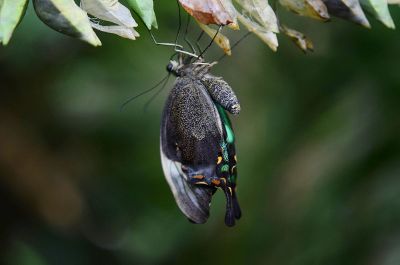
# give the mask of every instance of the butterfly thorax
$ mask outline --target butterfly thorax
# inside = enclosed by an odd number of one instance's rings
[[[188,78],[194,82],[200,82],[206,88],[212,99],[215,103],[219,104],[226,110],[232,114],[237,115],[240,111],[240,104],[234,92],[227,82],[220,77],[217,77],[209,73],[210,69],[218,62],[209,63],[205,63],[201,58],[198,61],[191,63],[186,64],[171,60],[167,67],[167,71],[173,74],[179,78]]]
[[[210,63],[206,63],[201,59],[196,60],[198,61],[192,62],[187,62],[187,63],[171,60],[167,66],[167,71],[178,77],[191,77],[195,79],[199,79],[200,78],[207,73],[208,73],[212,66],[216,64],[216,62]]]

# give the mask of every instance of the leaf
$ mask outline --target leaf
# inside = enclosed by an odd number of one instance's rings
[[[280,29],[282,33],[283,33],[291,39],[305,54],[308,51],[313,51],[313,45],[312,41],[308,38],[302,33],[293,29],[286,27],[288,26],[282,25],[281,25]]]
[[[3,43],[4,46],[8,44],[15,29],[23,17],[25,13],[27,7],[28,1],[26,0],[2,0],[0,3],[0,43]]]
[[[127,0],[128,5],[139,15],[148,29],[151,29],[152,26],[156,28],[158,27],[157,25],[156,16],[154,11],[153,0]]]
[[[213,38],[215,43],[221,48],[223,49],[224,53],[230,56],[231,55],[231,51],[230,42],[228,38],[220,32],[219,31],[218,35],[215,34],[218,32],[216,30],[202,23],[198,22],[199,25],[204,32],[212,38]],[[215,35],[216,35],[216,37],[214,38]]]
[[[269,4],[267,0],[235,0],[243,9],[243,14],[257,21],[265,30],[274,32],[278,33],[279,32],[277,20],[276,16],[273,10]]]
[[[358,0],[323,0],[328,9],[329,14],[355,23],[370,29],[370,24],[367,19],[362,9]]]
[[[125,26],[129,28],[137,27],[137,24],[128,8],[123,5],[117,0],[81,0],[81,8],[89,14],[98,18],[102,20],[112,22],[116,24],[121,26]]]
[[[254,33],[262,40],[275,52],[277,51],[278,43],[278,41],[275,33],[271,31],[268,31],[264,28],[249,18],[241,14],[238,14],[238,20],[250,31]]]
[[[55,30],[67,35],[83,40],[94,46],[100,46],[101,42],[93,30],[86,12],[77,6],[73,0],[33,0],[33,4],[37,15],[44,23]]]
[[[206,25],[210,24],[223,25],[230,25],[234,29],[238,29],[237,16],[237,12],[232,3],[231,0],[179,0],[180,3],[185,10],[198,21]]]
[[[388,4],[386,0],[360,0],[361,5],[379,21],[383,23],[386,27],[393,29],[395,28],[395,26],[391,16],[388,8]]]
[[[243,13],[241,14],[238,13],[238,19],[249,31],[254,33],[262,40],[275,52],[278,46],[278,41],[275,33],[279,32],[278,23],[276,16],[272,9],[269,5],[267,0],[235,0],[243,9]]]
[[[158,24],[156,19],[156,15],[154,9],[153,10],[152,15],[154,19],[153,20],[151,26],[157,29],[158,29]]]
[[[137,38],[135,37],[139,37],[139,33],[132,28],[124,27],[126,26],[115,25],[109,26],[105,26],[95,23],[92,22],[91,24],[93,28],[105,32],[115,34],[124,38],[126,38],[134,40]]]
[[[102,20],[115,23],[117,25],[101,25],[100,22],[91,22],[92,27],[96,29],[101,31],[118,35],[122,37],[134,40],[140,35],[136,32],[134,28],[138,25],[133,18],[129,9],[124,6],[117,1],[119,0],[81,0],[81,7],[91,15]]]
[[[319,20],[327,21],[330,17],[326,6],[322,0],[279,0],[280,4],[285,7],[289,10],[297,14]]]

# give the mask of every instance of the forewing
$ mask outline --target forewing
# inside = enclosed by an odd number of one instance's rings
[[[169,158],[180,162],[186,166],[207,165],[214,164],[219,150],[219,145],[222,139],[222,126],[220,121],[218,112],[204,85],[198,80],[187,77],[178,78],[168,100],[164,112],[163,126],[165,127],[166,149],[170,151],[166,153]]]
[[[181,211],[191,220],[196,223],[204,223],[207,219],[209,215],[209,206],[212,195],[215,189],[210,187],[191,184],[186,174],[182,170],[182,165],[192,170],[200,170],[199,174],[214,174],[209,169],[214,167],[215,160],[218,154],[219,144],[223,135],[222,126],[215,106],[203,85],[199,82],[187,77],[177,78],[177,80],[174,87],[169,96],[164,109],[161,127],[161,150],[162,164],[165,176]],[[202,172],[201,169],[208,169]]]

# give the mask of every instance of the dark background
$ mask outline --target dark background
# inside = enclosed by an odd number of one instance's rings
[[[365,264],[400,265],[400,75],[400,31],[386,29],[371,18],[372,31],[334,18],[329,24],[296,17],[284,11],[279,12],[288,25],[303,31],[314,40],[315,52],[306,56],[286,38],[279,35],[280,46],[276,54],[253,35],[244,41],[233,51],[233,56],[223,60],[212,70],[231,84],[241,101],[242,111],[238,117],[232,117],[237,139],[239,182],[238,192],[244,215],[234,228],[224,226],[224,197],[219,191],[214,198],[209,221],[204,225],[194,225],[188,222],[176,205],[162,173],[159,156],[159,126],[163,104],[172,85],[172,80],[146,111],[142,109],[152,94],[141,97],[120,113],[119,107],[127,98],[149,88],[165,76],[165,67],[172,53],[171,48],[153,45],[143,24],[138,28],[141,36],[137,41],[130,41],[99,33],[104,46],[95,48],[50,30],[35,15],[31,6],[9,45],[0,49],[0,264],[60,265],[83,264],[258,264],[309,265]],[[177,28],[177,6],[166,1],[159,1],[155,6],[159,27],[155,34],[159,40],[173,42]],[[211,62],[222,54],[218,48],[212,47],[205,56]],[[393,18],[400,27],[400,10],[398,6],[391,6]],[[244,34],[243,30],[230,34],[233,42]],[[194,39],[200,29],[193,25],[189,38]]]

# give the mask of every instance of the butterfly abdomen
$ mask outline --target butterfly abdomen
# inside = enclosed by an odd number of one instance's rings
[[[221,105],[224,109],[235,115],[240,112],[240,104],[233,90],[226,81],[221,78],[214,76],[210,74],[205,74],[201,79],[201,81],[207,89],[214,102]]]

